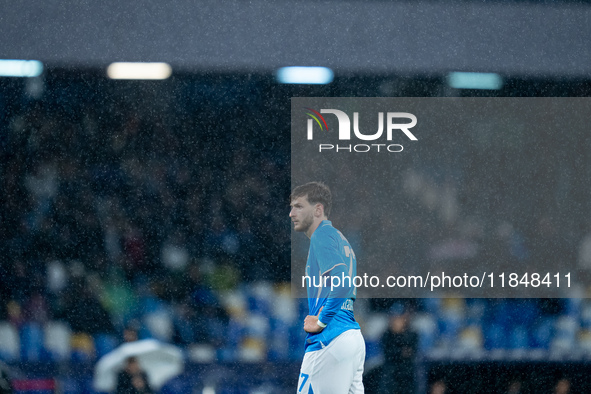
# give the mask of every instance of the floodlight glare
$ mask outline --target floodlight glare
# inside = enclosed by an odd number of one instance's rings
[[[139,62],[135,63],[125,62],[116,62],[109,65],[107,69],[107,74],[109,78],[114,79],[139,80],[161,80],[166,79],[172,75],[172,69],[170,65],[166,63],[143,63]]]
[[[40,61],[34,60],[8,60],[0,59],[0,76],[7,77],[35,77],[40,76],[43,71],[43,65]]]
[[[460,72],[451,72],[448,76],[448,83],[450,87],[458,89],[472,89],[495,90],[501,89],[503,82],[501,76],[495,73]]]
[[[277,70],[276,77],[278,82],[286,84],[327,84],[333,82],[334,74],[331,69],[324,67],[284,67]]]

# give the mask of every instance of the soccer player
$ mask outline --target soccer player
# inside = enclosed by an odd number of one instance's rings
[[[356,259],[352,247],[341,232],[333,227],[328,218],[330,212],[332,199],[330,189],[321,182],[312,182],[294,188],[290,197],[290,215],[295,231],[303,232],[311,239],[304,280],[306,281],[309,311],[309,315],[304,319],[304,329],[307,333],[304,355],[297,390],[297,394],[331,394],[364,393],[362,377],[365,354],[365,343],[358,324],[354,319],[353,304],[357,294],[352,281],[356,273]]]

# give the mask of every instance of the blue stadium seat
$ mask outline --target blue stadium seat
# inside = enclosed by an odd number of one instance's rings
[[[365,340],[366,346],[366,358],[369,359],[376,357],[382,354],[382,350],[380,341]]]
[[[304,349],[305,333],[302,329],[301,324],[294,325],[289,328],[289,356],[290,360],[294,361],[301,360],[303,356]]]
[[[279,319],[271,318],[270,321],[270,339],[268,357],[270,361],[284,361],[289,359],[289,324]]]
[[[493,324],[500,325],[506,327],[511,324],[509,313],[510,308],[507,300],[494,300],[492,304],[488,308],[489,312],[486,321],[487,319],[488,325]]]
[[[423,303],[424,311],[433,315],[438,315],[441,303],[441,299],[439,298],[427,298],[422,301],[424,302]]]
[[[434,347],[439,334],[436,319],[430,314],[422,313],[414,316],[410,324],[411,329],[416,332],[419,336],[419,350],[424,352]]]
[[[553,335],[553,319],[548,317],[541,320],[535,325],[533,327],[531,347],[541,349],[549,349],[551,340]]]
[[[442,314],[439,319],[439,325],[440,333],[441,337],[447,341],[452,342],[456,339],[460,331],[464,325],[464,320],[462,315],[458,313],[452,312]]]
[[[586,300],[582,303],[580,310],[580,317],[582,328],[587,329],[591,329],[591,303]]]
[[[467,326],[476,325],[480,326],[482,325],[487,308],[487,304],[486,300],[482,299],[468,299],[466,303],[467,307],[466,316],[467,321],[466,322]]]
[[[533,299],[521,299],[517,300],[510,300],[508,304],[507,316],[507,320],[513,324],[513,326],[524,326],[526,327],[532,325],[535,320],[539,315],[539,309],[538,305],[537,300]]]
[[[195,328],[194,324],[188,319],[184,317],[177,315],[173,317],[173,321],[174,327],[181,341],[186,344],[194,343],[196,339]]]
[[[80,380],[73,376],[67,376],[69,377],[64,377],[60,378],[60,388],[62,393],[65,394],[78,394],[83,391],[82,390],[80,386],[81,383]]]
[[[160,394],[182,394],[194,392],[194,388],[191,381],[185,377],[185,379],[181,376],[174,378],[166,383],[160,390]]]
[[[94,336],[94,342],[96,354],[96,357],[99,358],[112,351],[119,345],[119,341],[116,336],[109,334],[98,334]]]
[[[256,313],[262,314],[267,316],[271,315],[271,302],[273,298],[273,291],[271,286],[267,283],[263,282],[259,282],[252,285],[248,292],[247,298],[248,308],[251,312]]]
[[[157,298],[153,296],[144,296],[141,300],[141,309],[143,313],[148,314],[160,312],[167,309],[165,303]]]
[[[509,341],[509,349],[527,349],[530,347],[529,338],[529,332],[526,326],[517,326],[512,329],[510,334]]]
[[[21,347],[21,360],[28,362],[37,362],[42,361],[44,354],[44,348],[43,344],[44,340],[43,331],[40,324],[32,322],[28,322],[22,326],[20,331]]]
[[[506,349],[507,347],[506,333],[503,326],[496,323],[485,326],[484,331],[484,340],[485,350]]]
[[[565,313],[570,316],[575,317],[577,317],[581,315],[583,304],[583,300],[580,298],[568,298],[564,300],[565,302]]]

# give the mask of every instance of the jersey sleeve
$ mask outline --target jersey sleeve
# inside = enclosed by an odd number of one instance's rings
[[[331,271],[336,272],[334,269],[340,266],[346,269],[349,265],[345,258],[344,251],[339,250],[339,242],[330,234],[323,233],[311,240],[311,245],[314,249],[314,251],[320,272],[322,276],[329,274]]]
[[[319,316],[319,320],[325,324],[329,324],[335,315],[340,309],[344,301],[351,296],[351,289],[352,285],[350,268],[351,262],[345,258],[345,250],[341,251],[339,242],[328,234],[315,239],[313,245],[320,270],[321,276],[330,278],[327,281],[328,293],[325,293],[327,300]]]

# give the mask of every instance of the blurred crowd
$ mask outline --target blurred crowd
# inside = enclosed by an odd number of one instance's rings
[[[115,110],[106,102],[72,103],[52,102],[51,98],[8,107],[2,128],[1,201],[0,239],[1,261],[0,318],[18,328],[29,321],[41,324],[56,320],[66,322],[74,333],[120,335],[127,323],[143,319],[147,311],[164,308],[173,322],[171,340],[182,345],[201,342],[219,345],[228,324],[228,314],[215,293],[261,278],[274,282],[289,281],[289,226],[280,213],[286,212],[289,189],[288,156],[281,149],[260,148],[261,136],[255,124],[249,124],[241,106],[226,107],[222,114],[201,108],[181,110],[176,116],[144,109],[142,103],[125,106],[125,99],[118,102]],[[68,92],[83,95],[80,87],[72,86]]]
[[[132,98],[80,80],[69,85],[61,79],[42,100],[26,99],[0,102],[6,108],[0,126],[0,179],[4,189],[0,196],[0,327],[15,329],[23,343],[45,335],[42,330],[55,322],[69,334],[71,350],[79,359],[92,361],[122,341],[125,328],[134,327],[141,338],[154,337],[185,347],[196,360],[299,360],[302,346],[301,317],[305,315],[305,301],[290,298],[290,230],[287,215],[290,184],[289,126],[268,115],[289,112],[253,82],[241,81],[241,93],[225,86],[190,83],[166,90],[176,92],[170,97],[161,97],[162,90],[141,89]],[[589,207],[585,186],[587,170],[576,172],[586,144],[575,147],[582,155],[568,158],[552,136],[540,137],[536,143],[548,157],[509,155],[521,149],[519,138],[504,142],[503,151],[490,153],[491,142],[477,139],[433,157],[417,155],[411,166],[393,175],[399,183],[398,223],[381,222],[379,210],[372,210],[383,196],[367,194],[363,189],[348,192],[360,194],[368,204],[353,211],[335,209],[335,221],[342,223],[343,232],[368,255],[374,246],[390,250],[399,260],[415,266],[448,264],[497,267],[570,266],[583,278],[591,265],[591,239],[586,214]],[[467,300],[453,297],[412,301],[406,323],[419,336],[401,354],[424,355],[432,351],[511,349],[571,349],[582,344],[591,350],[591,306],[585,301],[558,299],[536,300]],[[390,315],[402,313],[394,300],[359,300],[359,318],[368,342],[368,357],[385,356],[389,363],[395,356],[379,348]],[[37,362],[48,349],[45,342],[37,353],[20,352],[16,358]],[[358,228],[364,214],[372,218],[374,228]],[[211,93],[209,97],[192,97],[195,91]],[[0,357],[10,360],[10,354],[0,350]],[[527,169],[518,173],[512,170],[516,165]],[[407,359],[404,374],[412,369]],[[345,190],[337,198],[347,199]]]

